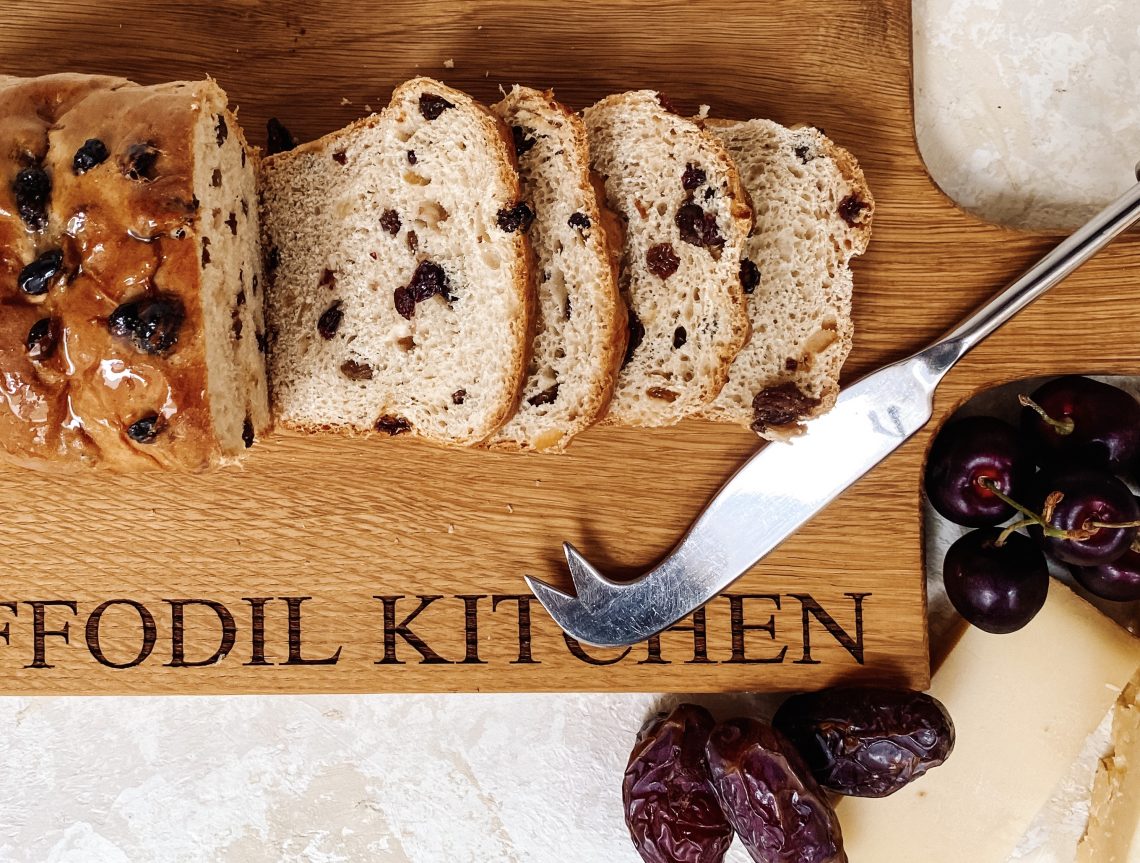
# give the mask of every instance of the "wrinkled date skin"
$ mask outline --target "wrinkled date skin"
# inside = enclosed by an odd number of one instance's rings
[[[847,863],[839,824],[835,812],[790,742],[772,727],[751,719],[735,719],[717,725],[710,736],[706,751],[709,775],[722,809],[756,863]]]
[[[792,741],[822,787],[841,794],[862,797],[886,797],[945,761],[954,747],[955,733],[953,722],[942,704],[929,695],[911,690],[862,687],[833,689],[795,696],[781,706],[772,724]]]
[[[709,782],[704,762],[705,745],[715,722],[705,708],[682,703],[669,714],[660,714],[648,721],[639,733],[624,776],[623,795],[627,825],[636,848],[647,863],[720,863],[732,842],[732,829],[721,811]]]

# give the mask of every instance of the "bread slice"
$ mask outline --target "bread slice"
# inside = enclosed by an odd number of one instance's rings
[[[593,167],[603,178],[607,203],[626,223],[619,287],[629,306],[629,347],[605,423],[635,426],[669,426],[709,404],[727,381],[730,364],[748,339],[749,321],[739,277],[740,256],[751,225],[751,210],[731,159],[718,138],[670,110],[655,91],[643,90],[609,96],[584,111]]]
[[[832,407],[838,392],[840,370],[851,348],[853,334],[851,258],[866,251],[875,203],[855,158],[813,127],[786,128],[768,120],[739,121],[706,120],[704,125],[722,140],[734,159],[755,207],[756,225],[741,262],[741,277],[748,291],[753,338],[736,359],[727,385],[703,415],[711,419],[741,424],[772,440],[802,432],[801,422]]]
[[[0,112],[6,118],[0,142],[0,266],[3,273],[5,315],[0,323],[0,377],[8,410],[0,411],[0,447],[9,461],[46,470],[87,466],[129,471],[158,467],[194,471],[237,460],[270,425],[263,355],[264,338],[255,181],[256,152],[249,149],[223,91],[211,80],[142,86],[120,78],[61,74],[29,79],[0,76]]]
[[[521,201],[509,132],[491,113],[468,96],[429,78],[416,78],[398,87],[385,110],[314,142],[265,159],[261,200],[267,252],[272,272],[269,312],[271,324],[270,374],[273,406],[282,425],[305,430],[329,429],[352,433],[411,433],[443,444],[472,445],[488,439],[514,410],[526,370],[533,301],[525,233],[532,213]]]
[[[598,203],[598,194],[591,180],[586,132],[581,119],[555,100],[552,91],[541,92],[516,85],[492,110],[513,130],[524,199],[536,213],[529,235],[535,255],[538,310],[532,358],[517,411],[490,441],[496,447],[553,452],[562,451],[576,434],[593,424],[609,405],[628,334],[625,306],[616,290],[621,228],[613,214]]]

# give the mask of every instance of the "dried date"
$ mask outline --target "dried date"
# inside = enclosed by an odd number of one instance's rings
[[[751,719],[736,719],[718,724],[710,735],[706,750],[708,774],[722,810],[756,863],[847,863],[838,820],[830,804],[790,742],[772,727]]]
[[[954,747],[955,727],[944,706],[931,696],[915,691],[867,687],[831,689],[792,697],[779,708],[773,725],[789,738],[807,762],[815,778],[824,788],[841,794],[863,797],[886,797],[945,761]]]
[[[627,825],[636,848],[647,863],[720,863],[732,841],[732,829],[721,810],[708,780],[704,762],[705,744],[715,723],[711,715],[698,705],[682,704],[668,714],[659,714],[648,721],[638,734],[623,780],[623,798]]]

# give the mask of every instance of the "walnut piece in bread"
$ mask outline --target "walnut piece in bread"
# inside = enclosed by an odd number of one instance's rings
[[[211,80],[143,86],[119,78],[62,74],[30,79],[0,76],[0,282],[5,313],[0,318],[0,449],[7,460],[41,469],[104,467],[126,471],[158,467],[195,471],[236,460],[270,424],[263,357],[265,345],[255,183],[256,153],[249,150],[223,91]]]

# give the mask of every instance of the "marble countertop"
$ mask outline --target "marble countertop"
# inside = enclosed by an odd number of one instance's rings
[[[921,153],[938,185],[962,206],[990,220],[1024,228],[1071,228],[1081,223],[1127,187],[1140,157],[1140,5],[1124,0],[913,0],[916,129]]]
[[[678,699],[649,695],[469,695],[177,698],[0,698],[0,860],[66,863],[166,863],[170,861],[413,861],[550,863],[637,860],[621,818],[620,778],[634,734],[649,711]],[[1023,226],[1071,226],[1129,184],[1140,148],[1140,3],[1084,0],[915,0],[917,127],[920,146],[935,179],[952,198],[986,218]],[[701,700],[716,709],[764,708],[760,698],[741,696]],[[728,860],[743,863],[745,855],[736,845]]]

